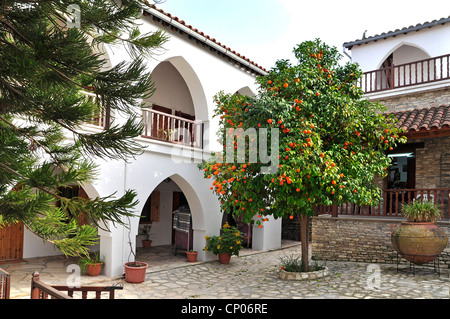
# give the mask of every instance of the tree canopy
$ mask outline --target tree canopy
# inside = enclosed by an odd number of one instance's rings
[[[168,38],[162,31],[145,34],[140,34],[138,20],[147,1],[135,1],[129,0],[120,2],[105,0],[77,1],[40,1],[24,0],[20,1],[3,1],[0,5],[0,121],[0,226],[22,221],[27,228],[44,239],[52,242],[66,255],[87,254],[89,245],[97,241],[95,226],[104,227],[110,222],[123,224],[123,217],[131,214],[130,210],[136,203],[134,190],[128,190],[118,198],[114,194],[101,198],[88,199],[77,196],[66,197],[61,190],[75,185],[82,186],[95,180],[97,167],[94,163],[94,159],[126,160],[141,153],[143,148],[132,139],[142,133],[142,125],[139,119],[140,104],[142,99],[152,94],[154,90],[150,74],[146,69],[144,61],[162,47]],[[108,62],[102,49],[104,45],[126,47],[131,57],[130,61],[107,67]],[[91,123],[95,119],[102,128],[92,131],[85,130],[85,123]]]
[[[215,154],[210,159],[201,164],[205,177],[213,180],[212,190],[220,198],[222,211],[238,216],[243,216],[245,221],[255,220],[261,226],[271,216],[278,218],[285,216],[298,217],[315,215],[314,205],[329,205],[347,202],[370,205],[378,202],[381,192],[374,182],[374,178],[385,176],[390,161],[385,152],[403,141],[392,119],[383,114],[384,108],[376,102],[369,101],[363,97],[363,91],[356,85],[362,74],[357,63],[341,64],[341,57],[336,48],[330,47],[318,40],[302,42],[293,50],[298,63],[294,64],[286,60],[279,60],[269,74],[258,78],[259,90],[254,97],[219,92],[216,97],[217,105],[215,115],[220,117],[219,139],[223,146],[223,151]],[[266,169],[270,163],[272,171]]]

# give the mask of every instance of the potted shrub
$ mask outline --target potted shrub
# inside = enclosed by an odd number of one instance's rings
[[[152,240],[150,240],[150,232],[152,225],[153,224],[145,224],[143,228],[141,229],[140,230],[140,235],[144,235],[145,237],[142,241],[143,247],[146,248],[150,248],[151,246]]]
[[[135,261],[125,263],[124,265],[125,271],[125,278],[126,282],[133,283],[141,283],[145,281],[145,276],[148,265],[146,262],[136,261],[136,255],[133,250],[131,242],[130,241],[131,253],[133,254],[134,258]]]
[[[188,250],[190,251],[186,251],[186,254],[188,262],[196,262],[197,258],[198,252],[193,250]]]
[[[407,221],[402,222],[401,225],[394,230],[391,235],[391,239],[394,249],[403,257],[407,260],[416,264],[423,264],[434,260],[446,247],[448,240],[446,233],[436,225],[435,221],[440,219],[441,215],[440,211],[436,205],[428,201],[422,202],[417,200],[402,207],[402,212]]]
[[[242,233],[235,227],[231,226],[227,223],[222,227],[220,236],[206,236],[207,244],[204,249],[205,251],[209,251],[213,253],[218,256],[220,263],[227,264],[230,260],[233,255],[239,256],[239,252],[242,248]]]
[[[99,255],[97,251],[92,258],[90,255],[86,255],[86,256],[80,259],[79,264],[82,270],[83,271],[87,271],[88,275],[91,276],[98,276],[101,272],[104,263],[103,259],[99,258]]]

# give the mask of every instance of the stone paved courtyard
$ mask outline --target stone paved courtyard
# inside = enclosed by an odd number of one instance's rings
[[[430,268],[424,269],[417,267],[414,275],[406,265],[400,265],[398,272],[396,264],[374,264],[330,261],[325,263],[329,270],[329,276],[313,280],[293,281],[280,280],[279,276],[280,262],[279,258],[293,254],[300,254],[300,246],[296,244],[283,249],[264,252],[245,250],[241,257],[234,256],[228,265],[219,264],[217,261],[207,262],[188,263],[182,254],[173,255],[171,251],[159,250],[160,255],[166,254],[166,266],[162,260],[149,260],[150,266],[143,284],[127,284],[123,278],[110,278],[103,276],[92,278],[82,275],[82,284],[100,284],[123,285],[123,290],[116,291],[116,299],[283,299],[416,299],[450,299],[450,269],[440,269],[440,276]],[[1,265],[13,274],[13,281],[11,293],[12,298],[23,299],[29,298],[31,267],[37,268],[36,261],[27,267],[23,264],[20,270],[14,270],[14,266]],[[56,259],[39,268],[43,282],[64,284],[68,275],[65,271],[62,263]]]

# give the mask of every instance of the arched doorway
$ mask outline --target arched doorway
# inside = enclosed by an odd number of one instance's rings
[[[196,230],[203,229],[203,215],[199,199],[191,185],[183,178],[179,175],[175,174],[161,181],[151,192],[144,203],[139,220],[139,228],[136,245],[137,248],[143,247],[142,242],[144,238],[142,230],[151,224],[150,235],[149,237],[152,242],[151,247],[156,247],[163,246],[175,254],[181,252],[192,249],[198,250],[202,248],[202,241],[197,239]]]
[[[420,82],[434,78],[434,72],[435,66],[433,61],[426,61],[430,56],[425,50],[413,44],[402,43],[393,48],[382,60],[379,67],[379,72],[377,75],[377,89],[388,89]],[[411,62],[421,61],[416,63],[411,63]]]
[[[152,80],[154,84],[154,92],[150,97],[144,100],[144,106],[143,117],[145,126],[144,133],[145,137],[198,148],[204,148],[203,137],[204,133],[208,128],[208,110],[205,95],[201,84],[195,72],[183,57],[172,57],[158,64],[152,71]]]

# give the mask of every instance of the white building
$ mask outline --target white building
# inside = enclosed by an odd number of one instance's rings
[[[141,238],[138,234],[142,214],[150,217],[147,221],[152,221],[151,236],[152,246],[173,244],[172,221],[172,212],[186,199],[191,211],[193,248],[199,252],[199,260],[208,260],[216,257],[203,251],[206,235],[217,235],[222,224],[222,217],[217,198],[210,190],[210,181],[205,179],[197,166],[200,161],[221,148],[217,141],[218,119],[212,117],[214,108],[213,97],[220,91],[250,95],[256,92],[255,77],[267,74],[266,70],[175,17],[155,8],[150,8],[143,13],[141,31],[144,33],[164,29],[171,38],[164,46],[165,51],[146,61],[156,87],[156,93],[145,103],[151,108],[142,114],[147,127],[138,141],[146,146],[145,153],[128,163],[120,161],[98,161],[100,178],[91,185],[83,185],[78,195],[91,197],[106,196],[116,192],[119,197],[129,188],[137,191],[139,203],[135,209],[136,217],[124,221],[131,226],[128,228],[109,224],[110,232],[99,230],[100,242],[98,249],[105,258],[105,276],[122,275],[124,263],[133,260],[130,249],[141,245]],[[60,254],[52,245],[45,243],[30,232],[20,227],[11,232],[11,253],[2,253],[0,259],[19,259]],[[253,234],[253,248],[260,249],[276,248],[281,246],[281,220],[266,223],[262,229],[255,228]],[[130,58],[125,49],[105,47],[111,66]],[[102,129],[101,120],[97,125],[87,126],[86,130],[97,131]],[[120,117],[116,117],[114,121],[121,121]],[[186,128],[183,133],[180,127]]]
[[[398,262],[396,252],[392,246],[390,235],[393,227],[400,224],[401,210],[403,204],[422,199],[433,201],[441,209],[442,219],[439,224],[449,235],[450,203],[450,44],[450,17],[447,17],[344,43],[345,52],[359,65],[364,73],[360,83],[367,99],[378,102],[386,107],[385,113],[391,114],[399,120],[398,126],[404,129],[404,134],[407,138],[407,143],[399,145],[387,154],[393,159],[391,165],[388,169],[388,176],[376,182],[383,191],[382,198],[379,205],[370,207],[357,207],[350,205],[342,205],[333,211],[333,218],[316,218],[312,228],[313,238],[312,253],[318,260],[338,260],[345,261],[394,263]],[[441,254],[440,262],[449,265],[449,254]],[[333,249],[329,248],[329,242],[333,242]]]

